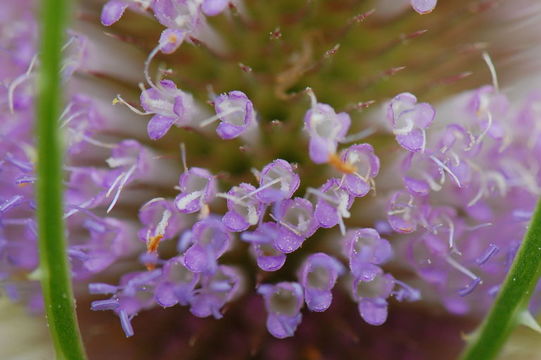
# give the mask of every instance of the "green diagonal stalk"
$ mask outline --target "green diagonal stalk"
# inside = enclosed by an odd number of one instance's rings
[[[42,287],[48,323],[58,359],[80,360],[86,358],[77,322],[69,266],[66,253],[66,242],[64,236],[62,185],[63,181],[62,168],[63,156],[59,126],[59,119],[62,100],[62,81],[60,72],[62,60],[62,52],[68,8],[68,0],[41,0],[41,27],[40,68],[38,80],[36,133],[37,137],[37,192],[40,260],[40,271]]]
[[[527,313],[527,309],[530,298],[541,274],[541,199],[534,213],[526,234],[507,276],[489,313],[480,326],[468,339],[468,344],[462,356],[462,360],[489,360],[494,358],[499,352],[513,329]]]

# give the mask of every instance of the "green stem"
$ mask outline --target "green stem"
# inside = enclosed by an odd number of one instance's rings
[[[489,313],[481,325],[468,340],[469,344],[462,355],[462,360],[487,360],[492,359],[497,355],[515,326],[519,323],[521,314],[526,311],[531,296],[541,274],[541,200],[539,200],[527,232],[508,274]]]
[[[63,181],[61,136],[59,128],[59,119],[62,100],[62,81],[60,72],[62,61],[62,52],[68,8],[68,0],[41,0],[41,25],[40,70],[38,80],[37,115],[36,133],[37,137],[37,172],[38,176],[37,191],[40,262],[41,281],[48,323],[58,359],[78,360],[86,358],[77,322],[70,272],[66,252],[66,242],[64,236],[62,185]]]

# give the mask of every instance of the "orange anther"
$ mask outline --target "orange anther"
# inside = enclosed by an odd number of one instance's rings
[[[150,237],[148,241],[147,242],[147,252],[150,253],[156,252],[158,248],[160,242],[163,238],[163,235],[161,234],[159,235],[158,235]]]
[[[339,171],[346,174],[351,174],[355,173],[356,169],[354,166],[348,163],[344,162],[335,154],[331,154],[328,159],[329,163]]]
[[[154,236],[150,237],[148,241],[147,242],[147,253],[153,253],[157,252],[160,241],[164,238],[162,234]],[[146,263],[145,265],[147,270],[150,271],[155,269],[155,264],[153,263]]]

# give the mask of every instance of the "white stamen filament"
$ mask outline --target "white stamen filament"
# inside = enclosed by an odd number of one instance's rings
[[[410,211],[409,210],[409,209],[405,207],[403,208],[394,210],[390,210],[386,213],[389,215],[397,215],[404,214]]]
[[[443,170],[449,174],[453,179],[459,188],[461,188],[462,187],[460,182],[456,175],[443,163],[438,159],[434,156],[430,156],[431,159]]]
[[[115,104],[118,102],[122,103],[124,105],[130,109],[130,110],[139,115],[145,116],[146,115],[151,115],[154,113],[150,112],[144,112],[136,108],[123,99],[120,95],[117,95],[115,99],[113,100],[113,104]]]
[[[455,227],[453,221],[447,216],[445,216],[445,220],[446,220],[448,224],[449,236],[449,247],[451,251],[457,253],[458,255],[462,255],[460,251],[456,248],[456,245],[454,239]]]
[[[215,115],[203,121],[199,124],[200,127],[204,127],[209,125],[214,122],[219,120],[223,117],[234,113],[243,112],[244,110],[243,108],[239,107],[232,107]]]
[[[130,176],[134,173],[136,169],[136,165],[133,165],[129,170],[124,173],[123,173],[117,178],[113,184],[114,186],[117,182],[117,179],[121,178],[123,179],[118,182],[117,190],[115,195],[108,209],[107,208],[107,213],[109,213],[113,208],[117,202],[121,192],[123,188],[126,184]],[[112,186],[111,187],[106,194],[110,194]],[[108,195],[105,196],[108,197]]]
[[[311,108],[312,108],[316,107],[317,103],[317,99],[313,91],[310,87],[307,87],[305,90],[310,99],[311,104]]]
[[[79,212],[81,210],[79,209],[84,209],[91,205],[94,200],[95,199],[90,199],[86,201],[79,205],[77,205],[77,208],[72,209],[69,211],[64,215],[64,219],[66,219]]]
[[[107,163],[109,167],[114,168],[127,165],[131,165],[137,161],[134,158],[130,157],[111,157],[107,159],[106,160],[106,164]]]
[[[342,187],[344,183],[346,178],[346,174],[343,174],[340,180],[339,186],[340,188]],[[305,194],[305,198],[307,197]]]
[[[493,119],[492,115],[490,111],[487,111],[486,114],[487,114],[488,122],[486,127],[483,131],[478,137],[475,142],[477,144],[479,144],[483,139],[486,135],[492,126],[493,120]]]
[[[488,223],[483,223],[467,228],[468,231],[473,231],[487,227],[494,225],[492,224],[494,223],[486,222]]]
[[[185,173],[186,172],[188,171],[186,156],[186,148],[184,143],[181,143],[180,146],[181,157],[182,165]]]
[[[141,206],[140,210],[142,210],[147,207],[156,202],[160,201],[164,201],[166,199],[162,197],[158,197],[160,198],[155,198],[150,200]]]
[[[338,223],[341,234],[343,237],[346,233],[346,228],[344,223],[343,218],[342,216],[338,216]]]
[[[194,191],[179,199],[181,200],[176,201],[176,205],[178,209],[184,210],[188,204],[197,199],[198,198],[202,198],[203,194],[203,191]]]
[[[441,184],[439,184],[434,180],[432,176],[425,172],[424,171],[421,175],[427,182],[428,183],[431,190],[436,192],[441,190],[442,188]]]
[[[300,232],[291,225],[287,223],[277,219],[273,214],[269,214],[271,218],[277,222],[279,224],[283,226],[294,233],[295,234],[299,236],[301,235]]]
[[[283,180],[285,180],[282,178],[277,178],[272,181],[261,186],[255,190],[248,193],[239,198],[239,200],[243,200],[252,196],[278,183]]]
[[[74,105],[71,101],[65,108],[61,114],[59,119],[62,120],[69,112]]]
[[[473,206],[475,204],[482,198],[486,189],[486,180],[484,176],[483,172],[479,166],[477,164],[470,160],[466,160],[469,166],[470,166],[479,173],[479,175],[480,185],[479,190],[472,200],[467,204],[467,207]]]
[[[37,55],[35,55],[32,59],[26,72],[22,75],[18,77],[12,82],[8,88],[8,103],[10,111],[13,115],[14,111],[14,92],[16,88],[30,77],[32,71],[37,60]]]
[[[452,257],[448,256],[447,258],[446,256],[446,261],[454,268],[465,275],[469,277],[473,280],[476,280],[480,278],[472,272],[454,259]],[[482,284],[482,281],[480,281],[480,284]]]
[[[147,82],[152,88],[158,89],[159,88],[155,85],[150,77],[149,73],[149,69],[151,62],[160,50],[161,46],[159,43],[150,53],[145,61],[144,66],[144,75]]]
[[[81,115],[83,115],[87,112],[82,110],[83,111],[79,111],[71,115],[65,120],[64,120],[60,126],[60,128],[64,128],[67,124],[76,118]],[[62,119],[62,116],[61,117]]]
[[[162,215],[162,217],[156,228],[154,235],[155,237],[158,236],[162,236],[164,235],[170,219],[172,215],[171,211],[167,210],[165,210]]]
[[[76,37],[75,36],[71,36],[67,42],[62,46],[61,50],[64,51],[72,44],[74,43]]]
[[[349,143],[358,141],[366,138],[376,133],[376,129],[374,128],[368,128],[357,133],[346,136],[341,142],[344,143]]]
[[[312,194],[328,202],[338,206],[340,204],[339,200],[334,198],[319,190],[314,188],[309,187],[306,189],[307,193],[308,193]]]
[[[485,51],[482,54],[483,59],[487,65],[489,69],[494,89],[499,92],[499,84],[495,67],[489,54]]]
[[[481,183],[479,189],[479,190],[474,197],[467,205],[467,207],[470,207],[474,205],[483,197],[485,190],[485,182],[483,178],[480,179]]]
[[[124,173],[121,173],[113,182],[110,186],[107,192],[106,193],[105,197],[108,198],[116,187],[117,185],[121,180]]]
[[[85,135],[83,135],[83,139],[87,142],[98,147],[100,147],[104,148],[111,149],[115,148],[117,145],[115,144],[111,144],[102,142],[94,139]]]
[[[346,194],[342,194],[342,196],[340,196],[340,198],[337,209],[339,213],[340,216],[344,218],[349,218],[351,215],[347,208],[348,204],[348,195]]]
[[[225,193],[219,193],[215,196],[229,200],[238,205],[240,205],[249,208],[251,205],[245,202],[244,202],[239,198],[235,196]]]

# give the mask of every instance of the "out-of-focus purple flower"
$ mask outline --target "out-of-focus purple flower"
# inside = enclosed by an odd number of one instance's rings
[[[351,167],[355,170],[351,173],[344,173],[343,186],[352,196],[359,197],[365,196],[373,186],[374,181],[373,178],[378,174],[380,166],[379,158],[375,155],[373,147],[369,144],[357,144],[350,147],[343,151],[341,158],[343,163]]]
[[[344,218],[349,218],[351,214],[349,211],[353,203],[354,199],[348,191],[340,187],[340,180],[331,177],[319,190],[314,189],[310,189],[313,194],[317,197],[317,202],[315,207],[314,216],[317,220],[320,226],[326,228],[331,228],[339,224],[342,233],[345,233]]]
[[[257,291],[264,297],[266,309],[268,313],[266,322],[268,331],[274,336],[281,339],[293,336],[302,319],[302,315],[300,311],[304,303],[302,287],[298,283],[288,282],[282,282],[275,285],[265,284],[259,286]]]
[[[256,195],[258,199],[264,203],[272,203],[293,197],[292,196],[298,188],[300,183],[300,177],[295,173],[291,164],[284,160],[280,159],[276,159],[271,163],[265,166],[259,175],[259,180],[260,186]]]
[[[205,209],[214,198],[216,194],[217,186],[215,178],[208,170],[196,167],[192,167],[186,171],[180,176],[179,183],[179,187],[181,192],[176,198],[174,202],[177,210],[183,213],[193,213]]]
[[[156,86],[142,91],[140,101],[143,108],[147,114],[154,114],[147,126],[148,134],[151,139],[155,140],[159,139],[165,135],[173,125],[181,127],[189,125],[193,118],[193,99],[191,95],[182,91],[176,87],[175,83],[170,80],[161,80]]]
[[[192,245],[188,248],[184,254],[184,262],[187,268],[194,272],[198,273],[211,274],[215,272],[217,267],[217,259],[228,249],[231,244],[232,236],[219,219],[213,217],[209,217],[194,224],[191,231]]]
[[[353,229],[348,231],[344,239],[344,253],[349,260],[349,264],[350,270],[353,276],[358,277],[369,278],[373,273],[378,271],[377,265],[382,265],[392,257],[392,249],[390,243],[386,240],[381,238],[379,234],[375,229],[369,228]]]
[[[195,287],[199,280],[200,274],[191,272],[184,264],[184,260],[182,256],[169,259],[164,265],[162,272],[162,277],[156,286],[155,294],[156,302],[164,307],[169,307],[178,303],[182,305],[187,305],[192,299]]]
[[[214,105],[216,112],[215,118],[221,121],[216,130],[219,137],[226,140],[232,139],[240,136],[256,126],[256,115],[252,103],[244,93],[240,91],[230,91],[232,92],[218,96],[214,101]],[[201,123],[201,127],[207,125],[210,121],[214,121],[214,117]]]
[[[276,244],[281,235],[279,226],[275,223],[268,222],[260,224],[256,230],[252,232],[244,232],[241,236],[242,240],[251,243],[251,247],[254,254],[259,268],[265,271],[275,271],[280,269],[285,263],[286,259],[286,255],[280,251]]]
[[[280,235],[275,241],[275,246],[281,251],[285,253],[290,253],[298,249],[306,239],[312,235],[318,229],[318,224],[314,214],[313,205],[307,200],[302,198],[286,199],[278,203],[274,210],[274,217],[279,228]]]
[[[190,310],[195,316],[202,317],[214,316],[214,318],[219,319],[222,317],[220,310],[227,302],[231,301],[234,297],[238,296],[243,289],[243,279],[241,274],[234,268],[229,266],[220,265],[212,275],[202,275],[201,284],[201,288],[196,290],[190,302],[191,305]]]
[[[340,54],[338,43],[347,51],[348,43],[341,40],[349,30],[329,32],[325,22],[314,22],[322,36],[297,37],[294,33],[306,16],[283,16],[279,11],[267,14],[275,30],[270,33],[271,42],[260,48],[251,42],[235,44],[230,41],[244,31],[250,37],[268,26],[267,19],[252,17],[252,5],[246,8],[240,0],[107,0],[100,17],[105,26],[116,24],[127,10],[137,13],[133,18],[145,21],[145,28],[120,22],[106,39],[134,49],[134,56],[101,43],[100,33],[70,31],[63,49],[62,75],[70,95],[57,124],[66,134],[65,215],[73,277],[80,282],[98,274],[99,279],[89,285],[89,293],[107,298],[92,302],[92,310],[113,310],[127,337],[135,334],[131,322],[135,315],[153,307],[187,306],[195,316],[220,318],[250,283],[263,297],[268,312],[267,328],[275,338],[291,337],[301,323],[303,305],[317,313],[330,309],[333,295],[347,287],[362,317],[368,324],[381,325],[386,319],[391,295],[399,301],[415,301],[428,294],[455,315],[485,311],[515,255],[536,199],[541,194],[538,153],[541,151],[540,95],[533,92],[522,106],[500,91],[488,54],[483,55],[493,77],[493,86],[484,86],[439,104],[418,103],[415,96],[406,92],[397,95],[370,84],[381,75],[367,76],[374,101],[358,102],[364,91],[349,91],[356,83],[336,91],[329,79],[341,79],[343,61],[325,61]],[[13,300],[25,302],[32,311],[40,311],[34,191],[36,158],[32,130],[35,91],[33,79],[40,66],[35,48],[36,27],[25,1],[4,5],[8,10],[0,16],[0,287]],[[185,146],[181,143],[184,171],[175,187],[179,165],[171,160],[181,141],[193,149],[198,167],[187,168]],[[379,68],[386,64],[370,60],[371,53],[393,51],[396,46],[422,35],[423,29],[362,53]],[[437,0],[410,0],[411,7],[422,15],[434,10]],[[294,101],[308,81],[328,104],[317,101],[313,89],[306,89],[312,104]],[[133,105],[109,89],[123,86],[128,95],[140,93],[139,104]],[[373,12],[352,17],[341,5],[328,11],[347,14],[347,25],[361,22]],[[411,87],[436,100],[431,84],[412,80]],[[126,109],[111,109],[110,98],[137,114],[150,117],[148,122],[133,117]],[[293,51],[285,68],[273,57],[277,51]],[[383,107],[383,115],[367,105],[391,98]],[[217,120],[216,137],[201,129]],[[387,80],[402,68],[380,69]],[[400,269],[403,282],[382,271]],[[16,14],[22,19],[13,27],[4,21]],[[195,45],[185,53],[171,55],[184,46]],[[280,281],[297,273],[298,283]],[[308,137],[308,150],[300,136],[303,131]],[[262,1],[262,8],[281,5]],[[204,109],[204,104],[214,107],[214,115]],[[130,116],[117,116],[116,110],[126,111]],[[206,17],[224,14],[208,23]],[[334,76],[316,76],[320,70]],[[309,326],[299,332],[312,335]],[[227,26],[227,33],[212,29]],[[201,61],[201,71],[191,71]],[[239,44],[251,50],[241,53]],[[302,46],[286,38],[301,40]]]
[[[224,215],[222,221],[228,230],[236,232],[247,230],[250,226],[256,225],[259,221],[263,211],[263,205],[251,194],[255,194],[256,188],[250,184],[242,183],[238,186],[234,187],[226,194],[228,211]]]
[[[315,96],[312,95],[312,105],[305,115],[304,122],[304,126],[310,139],[309,148],[310,159],[316,163],[327,163],[331,157],[335,156],[338,143],[344,139],[349,129],[351,123],[351,119],[347,113],[336,113],[334,109],[329,105],[316,102]]]
[[[388,304],[386,299],[390,296],[394,286],[394,278],[389,274],[384,274],[382,270],[378,268],[378,271],[374,272],[370,277],[359,277],[354,280],[352,289],[354,297],[358,303],[359,312],[362,318],[368,323],[372,325],[380,325],[384,323],[388,315]]]
[[[407,150],[413,152],[424,151],[426,144],[426,128],[433,122],[435,115],[435,110],[429,103],[417,103],[417,99],[412,93],[402,93],[392,99],[388,106],[387,117],[391,123],[392,129],[398,143]]]
[[[316,253],[309,256],[304,262],[299,272],[299,281],[304,289],[304,298],[309,309],[313,311],[321,312],[327,310],[331,304],[332,300],[332,295],[331,291],[335,284],[339,275],[343,273],[344,269],[341,263],[332,257],[324,253]]]

